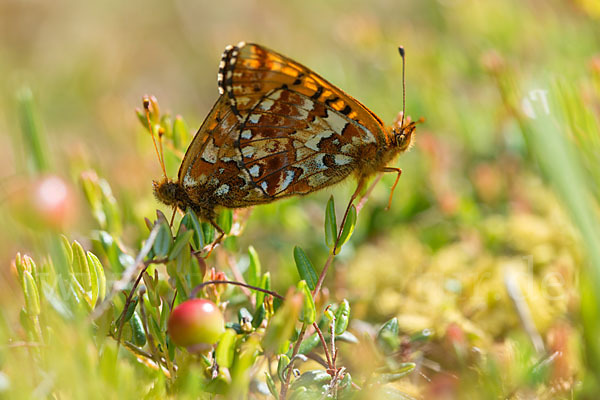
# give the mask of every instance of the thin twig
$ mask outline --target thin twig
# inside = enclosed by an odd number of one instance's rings
[[[121,339],[122,331],[125,321],[125,315],[132,301],[134,293],[135,293],[144,273],[147,269],[149,265],[145,265],[138,275],[135,282],[126,299],[124,307],[122,312],[119,318],[119,325],[117,333],[117,349],[119,348]]]
[[[326,356],[328,367],[329,369],[333,369],[333,366],[332,359],[325,340],[321,331],[316,322],[312,324],[317,333],[319,337]]]
[[[235,260],[232,256],[228,256],[227,259],[229,266],[234,278],[237,282],[245,283],[242,275],[237,267]],[[243,286],[242,285],[242,290],[246,296],[250,298],[252,293],[248,290],[244,290],[244,289],[248,289]],[[256,304],[252,304],[253,308]]]
[[[195,298],[199,291],[203,288],[208,285],[215,284],[229,284],[239,286],[258,291],[271,295],[279,299],[284,300],[284,296],[281,295],[276,292],[265,289],[247,284],[242,282],[233,281],[217,280],[213,280],[211,281],[207,281],[200,284],[194,287],[190,295],[191,298]]]
[[[326,276],[328,269],[332,262],[335,255],[332,253],[330,253],[328,258],[319,277],[318,281],[312,293],[313,299],[316,299],[317,296],[320,291],[323,282]]]
[[[382,179],[383,175],[383,173],[379,173],[373,181],[365,193],[360,199],[356,207],[357,215],[362,208],[363,208],[375,187],[378,182]]]
[[[337,350],[335,346],[335,326],[336,320],[334,315],[333,319],[330,324],[331,347],[331,349],[332,365],[334,370],[336,369]]]
[[[302,327],[297,340],[295,344],[292,352],[292,356],[290,358],[290,364],[294,360],[297,355],[306,331],[307,325],[303,323]],[[285,382],[282,384],[279,397],[280,400],[285,400],[287,395],[287,391],[289,386],[292,373],[288,373],[285,378]]]
[[[120,280],[116,281],[113,285],[110,292],[106,296],[102,302],[94,309],[90,315],[90,319],[94,320],[101,316],[107,309],[116,293],[120,292],[126,288],[130,283],[138,268],[142,266],[148,267],[142,261],[150,251],[156,239],[160,226],[159,224],[156,224],[150,233],[144,245],[138,254],[135,260],[124,272]]]

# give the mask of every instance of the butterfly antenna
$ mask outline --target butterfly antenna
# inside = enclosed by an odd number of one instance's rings
[[[165,179],[167,178],[166,168],[165,167],[162,149],[162,142],[160,139],[162,136],[162,132],[159,131],[160,150],[156,142],[156,139],[154,135],[154,130],[151,122],[150,115],[150,104],[151,104],[150,100],[147,96],[143,96],[143,103],[147,125],[150,132],[155,150],[164,175]]]
[[[399,46],[398,50],[399,50],[400,55],[402,58],[402,116],[401,125],[399,126],[403,127],[404,125],[405,113],[405,100],[406,96],[405,75],[405,51],[403,46]]]

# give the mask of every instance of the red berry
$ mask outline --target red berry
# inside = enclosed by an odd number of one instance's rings
[[[178,345],[190,348],[190,350],[201,351],[210,349],[213,344],[217,342],[220,337],[225,330],[224,323],[224,318],[221,312],[213,302],[205,299],[192,299],[184,302],[177,306],[171,313],[168,323],[168,332],[173,342]]]

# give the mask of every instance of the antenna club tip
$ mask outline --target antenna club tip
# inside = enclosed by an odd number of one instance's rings
[[[403,57],[405,56],[405,50],[403,46],[399,46],[398,49],[399,52],[402,58]]]

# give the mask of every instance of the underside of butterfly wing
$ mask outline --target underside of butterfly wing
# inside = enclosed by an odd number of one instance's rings
[[[300,93],[287,89],[275,89],[261,100],[247,115],[241,129],[239,144],[243,167],[248,171],[254,184],[263,192],[257,199],[255,191],[249,194],[248,200],[260,202],[263,198],[270,199],[299,194],[305,194],[339,182],[355,171],[362,159],[372,159],[377,154],[377,144],[375,135],[325,104],[316,101]]]

